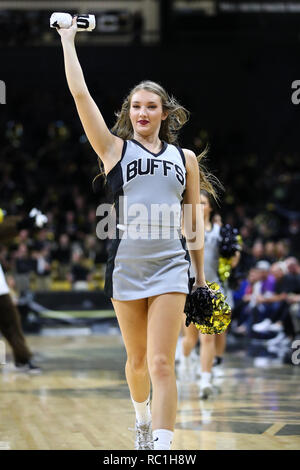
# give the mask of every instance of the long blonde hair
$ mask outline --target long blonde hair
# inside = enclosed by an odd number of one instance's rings
[[[179,104],[177,100],[173,96],[169,96],[163,87],[158,83],[150,81],[143,81],[132,89],[124,101],[120,111],[116,113],[117,120],[111,131],[124,140],[133,138],[133,129],[129,115],[131,100],[133,95],[140,90],[145,90],[157,94],[161,99],[163,111],[169,113],[166,119],[162,121],[159,133],[159,138],[164,141],[170,144],[176,144],[179,131],[188,120],[190,115],[189,111]]]
[[[159,138],[169,144],[177,145],[179,132],[180,130],[188,120],[190,116],[190,112],[180,104],[174,97],[169,95],[161,85],[152,81],[147,80],[141,82],[133,88],[125,99],[123,103],[120,111],[116,113],[117,120],[112,129],[111,132],[124,140],[129,140],[133,138],[134,132],[130,118],[130,108],[132,96],[137,92],[141,90],[145,90],[157,94],[161,99],[163,112],[167,112],[167,118],[161,122],[159,134]],[[214,185],[221,187],[221,184],[217,178],[208,172],[201,162],[207,155],[208,151],[208,146],[197,158],[199,166],[200,180],[201,189],[205,189],[209,193],[217,200],[218,198]],[[102,172],[95,177],[93,183],[100,176],[104,175],[103,166],[99,158],[99,165]]]

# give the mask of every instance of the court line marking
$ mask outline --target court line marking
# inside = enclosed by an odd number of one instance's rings
[[[286,425],[286,423],[278,422],[276,422],[266,430],[263,434],[272,435],[274,435],[281,429]]]

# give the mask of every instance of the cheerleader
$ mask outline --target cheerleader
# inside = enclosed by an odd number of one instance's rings
[[[223,357],[226,346],[226,332],[214,335],[199,333],[195,326],[192,324],[187,327],[183,325],[182,354],[180,368],[181,372],[191,368],[190,355],[198,341],[199,337],[201,346],[200,351],[201,376],[200,385],[200,397],[204,399],[208,398],[213,392],[212,383],[212,370],[217,371],[213,374],[219,377],[222,373],[221,366],[223,362]],[[205,241],[205,277],[206,281],[220,283],[218,271],[220,253],[219,249],[220,241],[220,232],[221,228],[219,224],[213,221],[214,213],[214,202],[210,194],[206,190],[201,190],[201,204],[203,205],[204,213]],[[227,302],[232,307],[233,301],[232,293],[228,286],[226,280],[221,286],[221,290],[227,298]],[[238,250],[231,259],[231,268],[235,267],[239,263],[240,254]]]
[[[171,448],[177,409],[177,395],[175,369],[175,353],[188,287],[189,260],[181,236],[181,217],[184,210],[185,227],[191,222],[192,231],[186,227],[188,245],[195,272],[196,286],[206,287],[204,274],[203,257],[204,228],[200,200],[200,183],[210,191],[215,192],[206,176],[199,167],[195,154],[191,150],[179,148],[176,143],[179,130],[188,119],[188,112],[156,82],[144,81],[134,87],[124,101],[112,132],[108,129],[98,107],[88,91],[74,45],[74,40],[77,27],[74,19],[71,29],[59,29],[63,48],[67,81],[87,137],[103,166],[108,184],[113,194],[116,211],[116,226],[115,237],[111,240],[106,270],[105,291],[112,301],[118,320],[127,353],[125,372],[136,417],[135,429],[136,435],[135,448],[140,450],[151,449],[167,450]],[[174,218],[162,222],[152,217],[152,211],[159,204],[174,208]],[[146,209],[139,216],[139,236],[133,236],[134,220],[131,209],[138,207]],[[150,387],[152,383],[152,409],[150,409]],[[185,213],[185,207],[193,208],[190,215]]]

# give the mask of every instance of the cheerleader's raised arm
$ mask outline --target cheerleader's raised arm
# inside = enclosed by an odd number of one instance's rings
[[[57,30],[61,38],[64,57],[65,71],[68,85],[75,102],[80,119],[87,137],[91,145],[104,164],[104,168],[106,173],[110,171],[120,158],[122,152],[123,144],[122,139],[113,135],[109,130],[98,107],[89,92],[77,54],[75,47],[75,38],[77,30],[76,18],[73,18],[73,23],[71,27],[67,29],[63,28]]]

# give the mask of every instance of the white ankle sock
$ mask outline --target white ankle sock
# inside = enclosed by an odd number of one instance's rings
[[[183,354],[182,361],[182,362],[185,368],[189,368],[190,364],[190,356],[184,356]]]
[[[209,372],[202,372],[201,375],[201,382],[204,383],[210,383],[211,381],[212,374]]]
[[[170,450],[174,433],[172,431],[164,429],[157,429],[153,431],[154,450]]]
[[[134,401],[132,397],[131,398],[135,411],[136,415],[136,419],[139,424],[145,424],[150,422],[151,420],[150,398],[150,394],[149,397],[143,402],[138,402]]]

